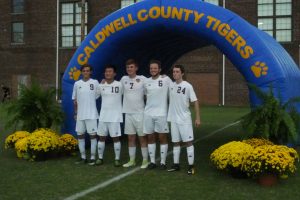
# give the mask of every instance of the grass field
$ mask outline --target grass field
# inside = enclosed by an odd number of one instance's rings
[[[235,179],[224,173],[220,172],[213,168],[209,161],[209,156],[212,151],[220,145],[233,140],[239,139],[244,135],[239,125],[232,126],[213,135],[206,137],[214,131],[223,127],[235,121],[250,110],[248,108],[230,107],[203,107],[201,110],[201,118],[202,124],[200,128],[195,131],[195,137],[198,142],[195,143],[195,161],[197,173],[193,176],[186,175],[186,149],[181,150],[181,164],[182,170],[177,173],[169,173],[158,169],[150,171],[148,170],[140,170],[133,174],[123,179],[96,191],[88,194],[80,199],[122,199],[138,200],[149,199],[206,199],[238,200],[251,199],[297,199],[300,195],[300,179],[299,172],[295,175],[286,180],[281,180],[276,186],[265,188],[258,185],[255,180],[247,179]],[[41,162],[31,162],[17,159],[14,151],[10,150],[4,150],[4,139],[12,131],[3,129],[6,117],[2,107],[0,105],[0,145],[1,149],[0,154],[0,200],[13,199],[62,199],[106,181],[132,169],[117,168],[113,167],[113,149],[112,144],[108,144],[105,153],[105,163],[103,166],[95,167],[84,165],[79,166],[74,165],[75,157],[53,159]],[[126,140],[122,141],[122,159],[124,163],[128,158]],[[169,166],[172,161],[172,154],[167,158]],[[140,158],[140,152],[138,151],[137,157]],[[170,144],[169,149],[172,149]]]

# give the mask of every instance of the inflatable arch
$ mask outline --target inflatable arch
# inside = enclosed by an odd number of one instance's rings
[[[267,90],[271,83],[276,94],[280,94],[281,101],[286,101],[292,97],[300,95],[300,70],[284,48],[269,35],[261,31],[234,13],[221,7],[197,0],[144,0],[115,12],[104,18],[93,28],[77,50],[71,60],[64,74],[62,84],[63,93],[62,104],[66,117],[64,131],[74,133],[75,123],[73,117],[73,109],[71,97],[74,82],[80,78],[80,65],[88,63],[94,67],[93,77],[101,81],[104,65],[110,63],[119,67],[119,76],[125,73],[124,64],[128,58],[136,58],[140,64],[141,73],[145,73],[145,67],[151,58],[160,59],[167,70],[181,56],[189,51],[209,45],[214,45],[227,56],[248,82],[256,85],[263,90]],[[250,94],[250,102],[254,105],[260,104],[251,90]]]

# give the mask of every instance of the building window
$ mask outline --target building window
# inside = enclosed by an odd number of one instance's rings
[[[143,0],[121,0],[121,8],[123,8],[130,5],[134,4],[134,3],[142,1]]]
[[[258,28],[266,32],[275,38],[276,38],[277,41],[282,42],[291,42],[292,40],[292,0],[258,0]]]
[[[24,0],[12,0],[12,13],[23,13],[24,11]]]
[[[13,22],[12,25],[12,43],[24,43],[24,23],[22,22]]]
[[[215,5],[219,5],[219,0],[202,0],[208,3],[214,4]]]
[[[61,34],[60,45],[62,47],[77,47],[80,45],[81,41],[81,9],[82,9],[79,3],[77,2],[72,2],[70,3],[62,3],[61,6],[61,15],[60,20],[61,18],[60,27]],[[88,6],[86,1],[85,6],[85,37],[87,33],[87,14]]]

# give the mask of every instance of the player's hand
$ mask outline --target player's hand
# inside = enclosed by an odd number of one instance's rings
[[[196,119],[195,122],[195,127],[199,127],[201,123],[199,119]]]
[[[102,79],[101,84],[104,84],[105,83],[105,79]]]

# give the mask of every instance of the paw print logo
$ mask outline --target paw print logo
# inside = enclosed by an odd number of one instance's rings
[[[254,64],[256,65],[251,66],[251,69],[254,74],[256,78],[261,78],[259,77],[263,76],[267,75],[268,71],[268,67],[264,62],[260,62],[258,61]]]
[[[76,82],[79,78],[81,74],[81,71],[79,70],[75,67],[74,67],[70,69],[69,74],[69,78],[75,80]]]

